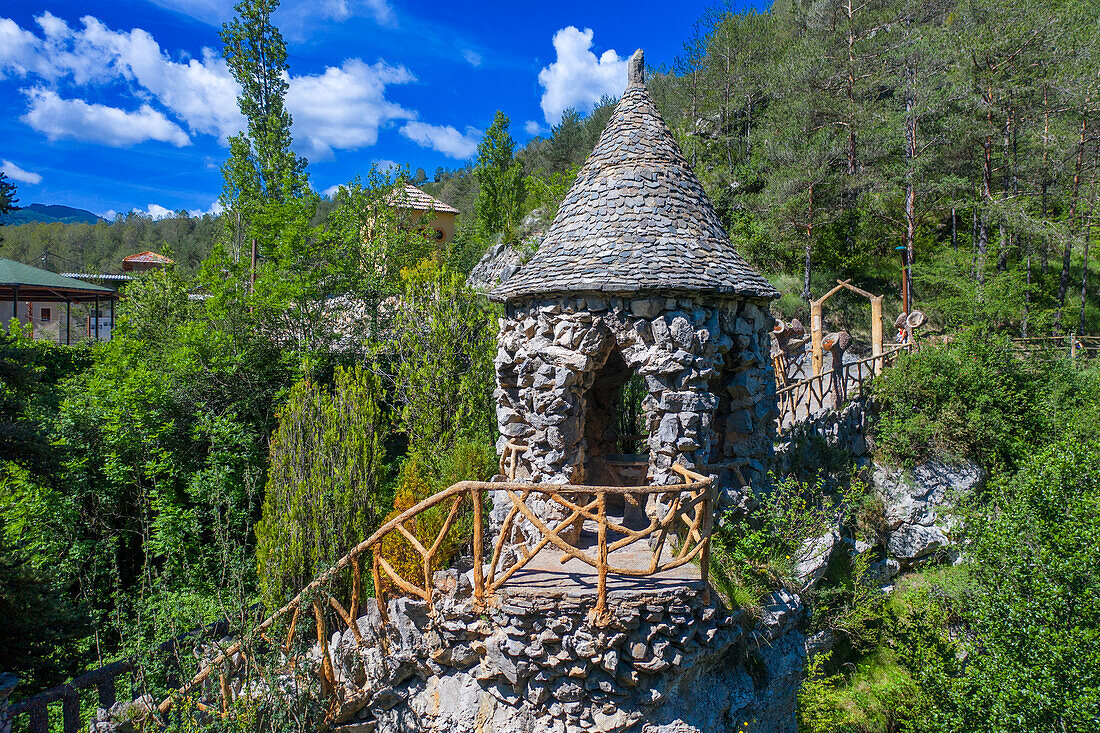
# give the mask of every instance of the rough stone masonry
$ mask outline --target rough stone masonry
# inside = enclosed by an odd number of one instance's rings
[[[505,304],[497,356],[497,411],[501,451],[510,443],[524,447],[516,465],[517,480],[591,485],[609,481],[606,464],[620,453],[616,409],[622,389],[633,374],[645,379],[644,424],[648,456],[648,481],[664,486],[681,480],[670,468],[674,462],[716,478],[730,500],[743,484],[762,477],[775,431],[775,383],[771,371],[768,303],[778,292],[737,254],[705,192],[656,109],[643,82],[641,52],[631,59],[628,87],[533,258],[489,296]],[[559,519],[565,510],[548,501],[532,508],[545,520]],[[536,540],[534,527],[522,522],[516,542]],[[508,499],[497,497],[496,518],[509,510]]]

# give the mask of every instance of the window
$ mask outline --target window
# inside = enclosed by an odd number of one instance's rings
[[[40,321],[45,323],[46,322],[50,322],[52,317],[52,312],[51,308],[41,308],[40,313]]]

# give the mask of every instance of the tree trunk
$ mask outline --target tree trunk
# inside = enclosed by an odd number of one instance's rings
[[[957,216],[955,207],[952,207],[951,214],[951,245],[956,255],[958,251],[958,239]]]
[[[1079,337],[1084,336],[1084,317],[1087,293],[1088,267],[1088,260],[1091,228],[1092,224],[1092,213],[1091,209],[1086,220],[1084,231],[1083,261],[1082,268],[1081,291],[1081,304],[1077,332]]]
[[[809,194],[806,229],[806,236],[804,248],[804,278],[803,289],[801,295],[802,298],[808,305],[811,300],[811,292],[810,287],[812,260],[812,240],[814,224],[814,183],[809,186]]]
[[[917,140],[917,127],[913,112],[915,103],[911,93],[906,97],[906,162],[905,231],[904,244],[910,269],[910,279],[912,275],[912,268],[915,261],[916,195],[913,167],[918,153]],[[911,293],[908,301],[902,305],[907,314],[911,309]],[[907,71],[908,78],[912,79],[913,71],[910,67]]]
[[[1023,314],[1021,328],[1021,336],[1026,339],[1028,336],[1030,293],[1031,277],[1031,257],[1029,253],[1026,258],[1026,285],[1024,295]]]
[[[1068,213],[1068,229],[1065,239],[1062,262],[1062,268],[1057,296],[1058,307],[1055,315],[1054,326],[1056,334],[1061,327],[1062,317],[1068,285],[1069,271],[1072,255],[1073,237],[1071,233],[1073,229],[1075,220],[1080,188],[1080,181],[1087,130],[1088,110],[1083,113],[1080,135],[1076,153],[1073,182],[1071,190],[1070,205]]]

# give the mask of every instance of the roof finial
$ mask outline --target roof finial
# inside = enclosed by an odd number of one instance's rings
[[[644,59],[643,50],[638,48],[630,58],[628,62],[628,86],[644,85]]]

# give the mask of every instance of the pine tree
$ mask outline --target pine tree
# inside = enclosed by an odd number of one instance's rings
[[[2,171],[0,171],[0,216],[15,210],[17,208],[16,188],[15,184],[10,181]]]

